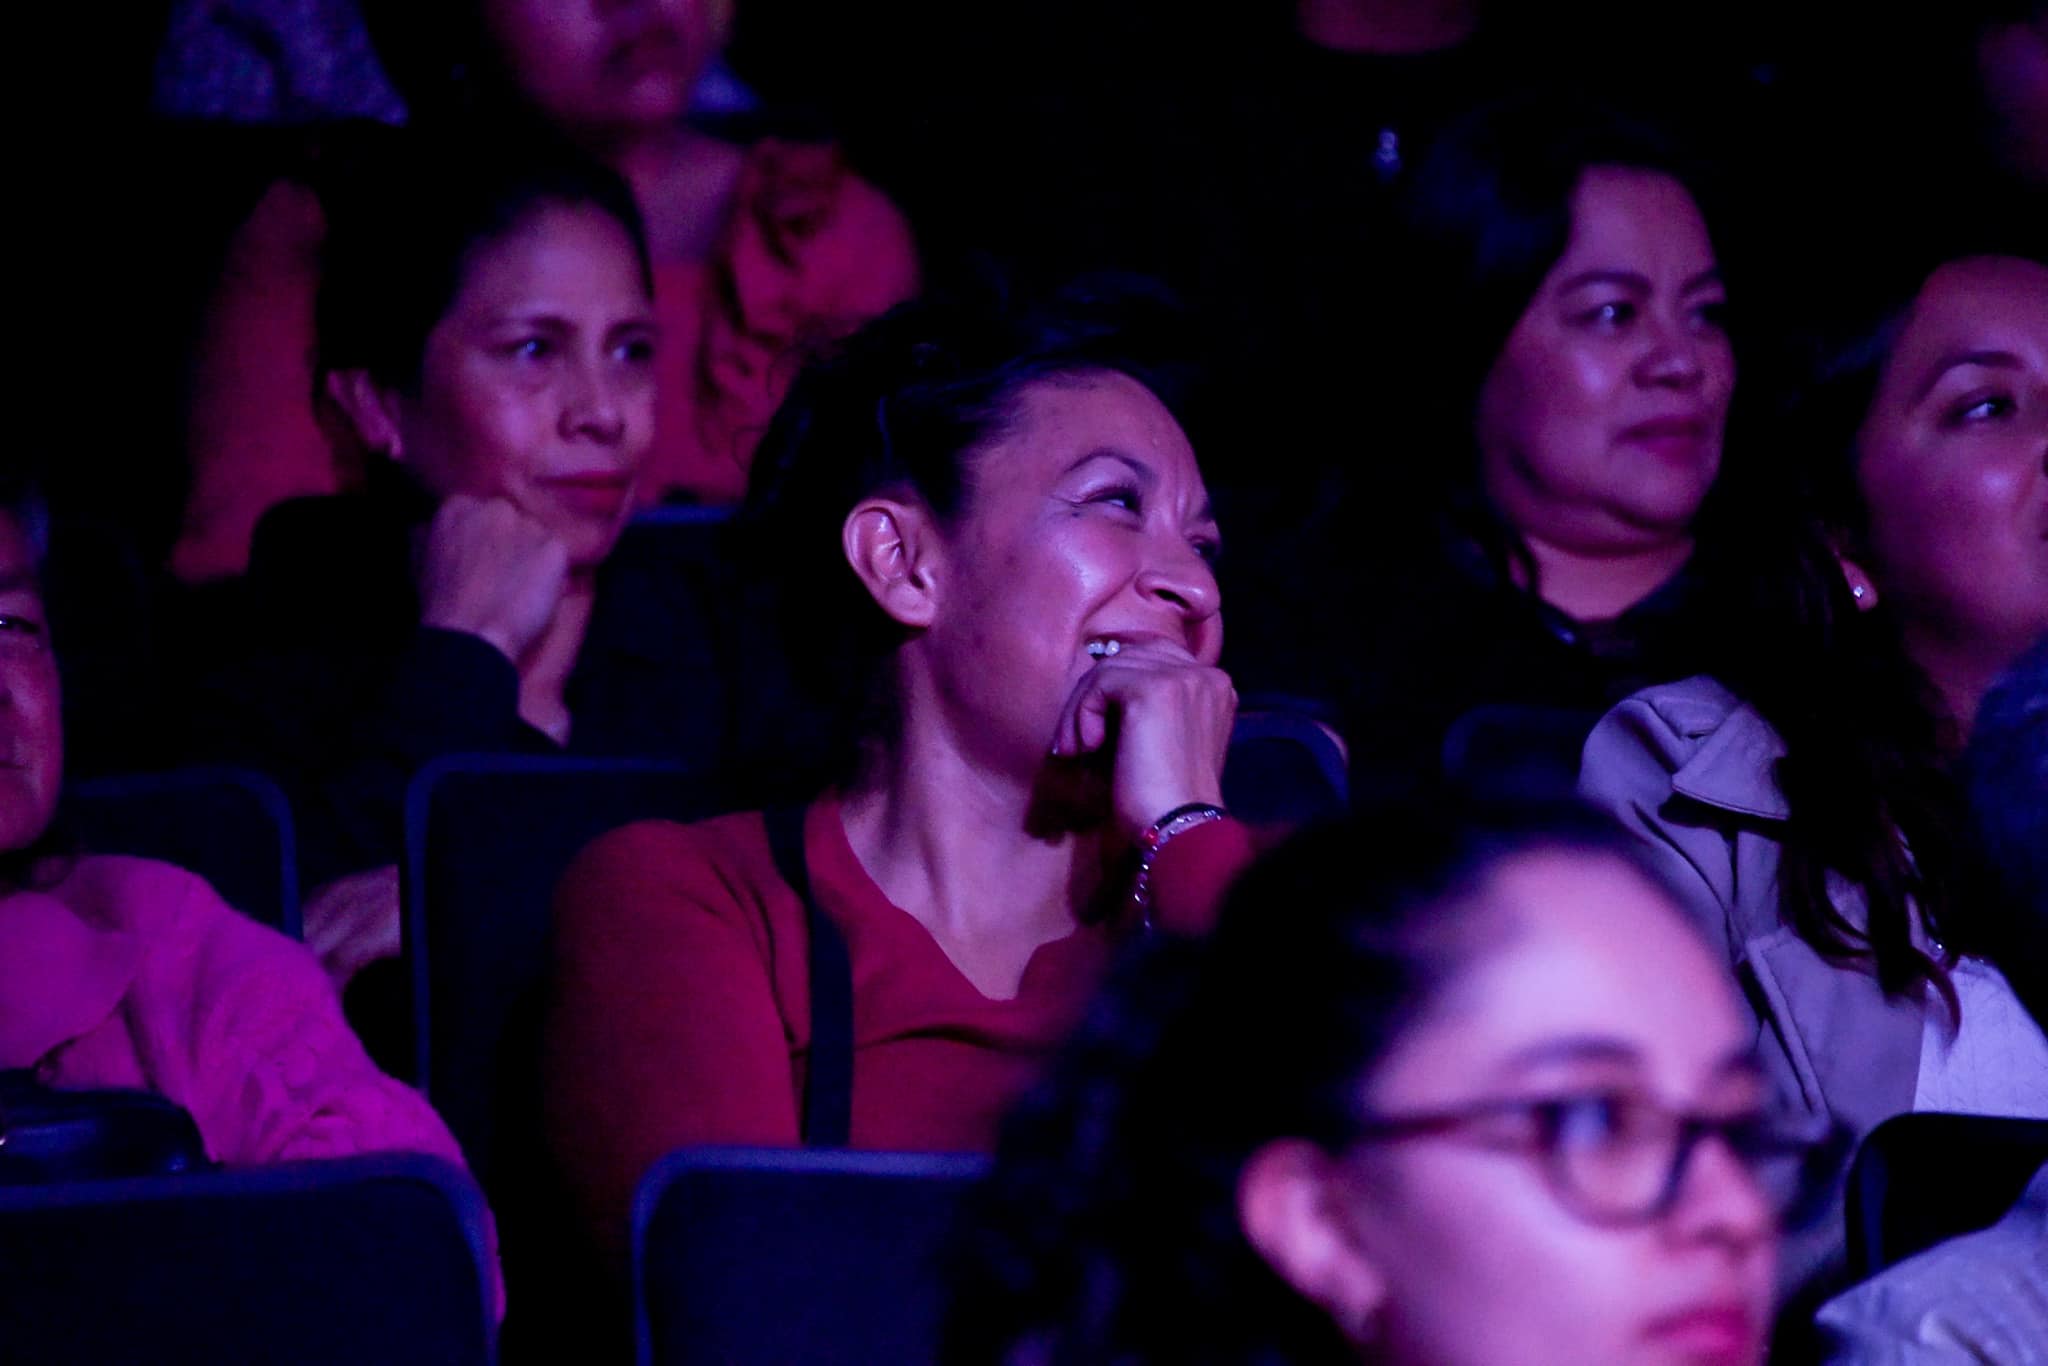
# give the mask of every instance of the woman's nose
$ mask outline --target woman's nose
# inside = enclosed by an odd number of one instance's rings
[[[1138,587],[1146,596],[1171,603],[1185,618],[1199,620],[1214,616],[1220,609],[1220,589],[1211,563],[1203,553],[1182,537],[1174,535],[1169,545],[1165,536],[1138,579]]]
[[[602,364],[585,363],[571,367],[564,380],[565,390],[562,396],[562,423],[565,437],[584,437],[613,445],[623,437],[625,423],[622,404],[613,382]]]
[[[1737,1157],[1724,1138],[1710,1135],[1702,1139],[1689,1158],[1673,1213],[1674,1224],[1687,1241],[1708,1240],[1723,1243],[1736,1251],[1746,1251],[1762,1243],[1776,1240],[1777,1214],[1750,1168]]]
[[[1696,387],[1704,379],[1705,367],[1702,359],[1700,340],[1684,322],[1652,321],[1648,335],[1648,347],[1638,364],[1638,376],[1644,383],[1686,388]]]

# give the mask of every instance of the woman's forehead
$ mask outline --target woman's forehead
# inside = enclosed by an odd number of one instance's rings
[[[1447,1086],[1467,1095],[1510,1085],[1537,1063],[1598,1056],[1613,1066],[1632,1068],[1658,1088],[1687,1095],[1720,1071],[1744,1046],[1739,1021],[1724,975],[1696,934],[1643,875],[1620,858],[1595,853],[1556,851],[1517,856],[1496,869],[1480,893],[1485,906],[1465,959],[1412,1032],[1402,1059],[1391,1055],[1381,1078],[1386,1085],[1425,1086],[1429,1099],[1444,1099]]]
[[[1175,416],[1145,384],[1117,371],[1086,371],[1034,380],[1015,395],[1010,422],[983,455],[997,458],[978,461],[979,483],[1015,478],[1056,478],[1091,458],[1111,459],[1142,468],[1152,479],[1200,484],[1201,476],[1193,448]]]

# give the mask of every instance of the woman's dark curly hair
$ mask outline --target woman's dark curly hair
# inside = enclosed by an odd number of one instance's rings
[[[1875,609],[1860,611],[1836,558],[1837,549],[1866,565],[1867,510],[1858,485],[1858,435],[1917,295],[1939,264],[1983,252],[1927,243],[1860,262],[1834,290],[1817,280],[1815,319],[1793,343],[1773,431],[1774,466],[1759,466],[1740,493],[1760,514],[1739,571],[1726,579],[1709,650],[1715,675],[1761,714],[1786,745],[1774,775],[1789,807],[1779,874],[1780,913],[1806,942],[1831,961],[1867,967],[1890,995],[1907,996],[1930,984],[1955,1007],[1944,966],[1914,946],[1914,914],[1949,953],[1996,955],[2007,938],[1996,896],[1981,879],[1956,763],[1967,718],[1954,718],[1906,649],[1899,623],[1881,594]],[[1859,929],[1837,910],[1829,888],[1837,877],[1862,891],[1868,923]]]
[[[1358,1359],[1329,1317],[1286,1284],[1246,1241],[1237,1216],[1237,1184],[1248,1159],[1274,1140],[1301,1138],[1340,1154],[1357,1134],[1369,1078],[1395,1041],[1485,944],[1498,941],[1484,891],[1502,862],[1533,851],[1576,850],[1642,865],[1603,821],[1573,805],[1481,806],[1432,798],[1363,814],[1347,825],[1309,832],[1254,868],[1230,895],[1215,936],[1205,942],[1147,939],[1125,961],[1056,1065],[1005,1123],[992,1176],[971,1198],[951,1260],[954,1285],[941,1359],[953,1366],[1305,1366]]]
[[[843,782],[855,775],[865,743],[890,735],[895,719],[887,665],[906,633],[876,606],[846,560],[842,538],[844,519],[863,498],[885,491],[917,500],[947,523],[971,506],[976,459],[1012,430],[1024,392],[1038,384],[1115,371],[1143,383],[1181,420],[1194,369],[1182,350],[1179,310],[1155,287],[1120,277],[1094,277],[1038,297],[1021,297],[993,277],[901,305],[814,359],[796,378],[755,453],[740,531],[750,564],[769,594],[801,691],[828,718],[829,756],[817,778]]]

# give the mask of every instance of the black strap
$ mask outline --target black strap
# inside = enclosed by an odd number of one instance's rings
[[[844,1147],[849,1143],[853,1084],[852,1029],[853,1013],[851,969],[847,946],[838,926],[824,914],[814,895],[804,850],[804,809],[795,805],[769,808],[764,814],[771,854],[778,872],[804,903],[807,923],[811,1038],[801,1116],[801,1136],[808,1147]]]

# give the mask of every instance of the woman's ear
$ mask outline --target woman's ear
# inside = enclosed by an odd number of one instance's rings
[[[1869,611],[1878,604],[1878,593],[1874,582],[1848,550],[1846,537],[1829,536],[1829,545],[1859,611]]]
[[[402,462],[404,455],[396,397],[375,381],[366,369],[329,370],[324,377],[325,393],[345,417],[366,449],[382,454],[396,462]]]
[[[910,628],[930,625],[936,613],[942,547],[938,529],[928,509],[918,502],[876,497],[864,500],[849,513],[842,526],[843,550],[851,566],[879,607],[897,622]]]
[[[1250,1244],[1281,1278],[1327,1314],[1351,1342],[1362,1345],[1377,1337],[1377,1320],[1388,1290],[1380,1272],[1360,1246],[1347,1212],[1337,1164],[1325,1151],[1304,1139],[1275,1141],[1253,1154],[1240,1175],[1237,1196],[1239,1222]]]

